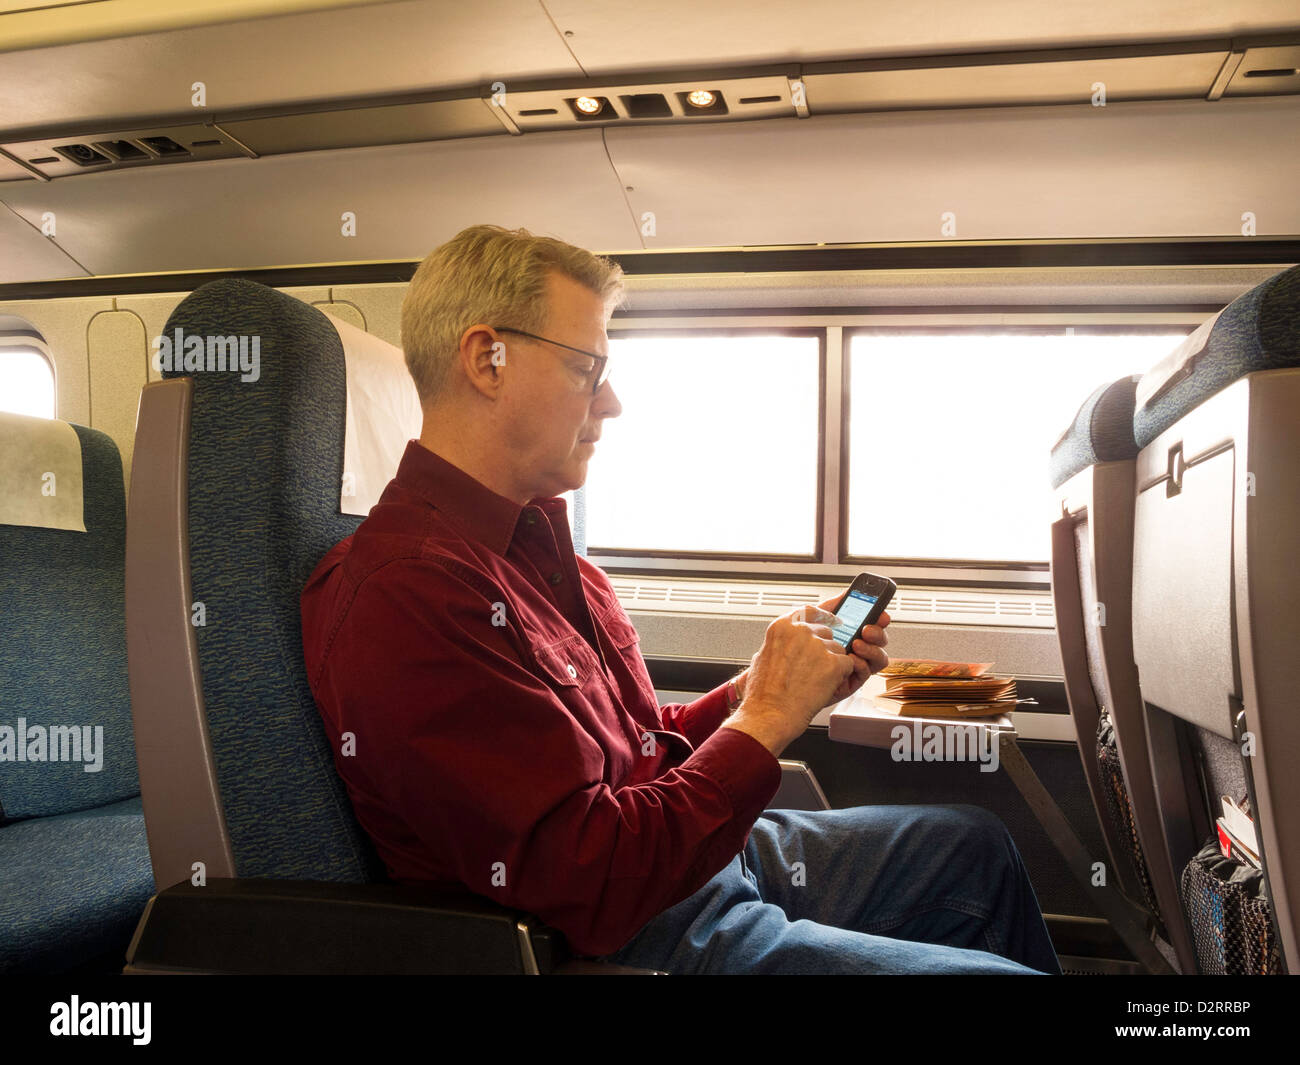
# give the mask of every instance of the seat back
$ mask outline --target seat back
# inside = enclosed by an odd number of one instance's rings
[[[1138,454],[1134,489],[1133,630],[1158,807],[1173,868],[1184,869],[1213,834],[1222,795],[1250,797],[1278,945],[1291,972],[1300,971],[1300,777],[1293,765],[1300,752],[1300,713],[1294,698],[1292,662],[1300,635],[1300,571],[1294,564],[1294,546],[1300,521],[1300,482],[1294,465],[1300,442],[1300,268],[1291,268],[1248,292],[1203,326],[1170,358],[1145,375],[1138,387],[1134,423]]]
[[[1048,469],[1060,503],[1060,518],[1053,524],[1051,571],[1053,597],[1068,700],[1086,778],[1110,856],[1110,867],[1128,898],[1146,907],[1184,971],[1195,971],[1194,949],[1178,898],[1176,872],[1170,864],[1154,802],[1141,697],[1132,650],[1131,615],[1134,473],[1137,450],[1132,419],[1137,377],[1099,387],[1082,406],[1073,423],[1054,447]]]
[[[159,888],[190,878],[195,862],[202,862],[207,876],[284,878],[361,882],[384,878],[383,867],[358,823],[335,766],[307,679],[301,645],[300,592],[322,555],[357,528],[362,518],[341,512],[348,388],[341,326],[301,301],[252,282],[229,280],[204,285],[181,303],[168,320],[159,356],[165,379],[142,390],[133,469],[127,578],[131,680],[146,818]],[[221,368],[222,349],[240,351],[237,368]]]
[[[127,689],[123,589],[125,505],[121,460],[114,442],[101,431],[56,420],[0,413],[0,822],[47,816],[104,806],[140,794]]]

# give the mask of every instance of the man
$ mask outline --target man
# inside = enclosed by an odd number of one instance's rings
[[[691,704],[659,707],[631,626],[603,572],[574,553],[561,493],[581,486],[604,420],[620,414],[620,402],[605,379],[608,319],[622,289],[617,265],[556,240],[476,225],[429,254],[412,279],[402,310],[403,345],[425,414],[421,438],[409,443],[396,476],[359,530],[324,557],[302,596],[304,647],[313,690],[356,812],[395,879],[457,885],[535,914],[564,933],[576,952],[676,972],[996,972],[1059,971],[1030,885],[1013,844],[998,820],[975,808],[876,808],[760,816],[779,784],[778,756],[822,707],[851,693],[885,663],[887,615],[847,652],[831,639],[824,608],[806,623],[793,614],[773,621],[748,671]]]

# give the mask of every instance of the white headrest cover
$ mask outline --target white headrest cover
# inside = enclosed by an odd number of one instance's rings
[[[340,512],[365,517],[396,472],[408,441],[420,437],[422,414],[415,387],[407,369],[401,349],[327,314],[340,336],[345,356],[347,391],[345,435],[344,470],[340,492]]]
[[[1224,311],[1220,311],[1204,322],[1192,333],[1170,354],[1150,368],[1141,378],[1135,393],[1135,409],[1140,410],[1167,392],[1176,384],[1190,375],[1195,368],[1195,360],[1207,346],[1215,324]]]
[[[84,532],[83,468],[81,442],[72,426],[63,421],[0,412],[0,524]]]

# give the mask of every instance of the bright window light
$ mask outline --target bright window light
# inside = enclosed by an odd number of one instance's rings
[[[1070,335],[1063,328],[1059,334],[855,332],[850,340],[848,550],[854,556],[929,559],[1046,562],[1050,556],[1050,524],[1058,514],[1046,470],[1050,451],[1085,399],[1098,386],[1148,369],[1180,343],[1187,331],[1139,334],[1087,332]]]
[[[43,355],[33,348],[0,346],[0,411],[50,419],[55,417],[55,382],[51,365]]]
[[[624,408],[620,416],[606,421],[587,471],[587,530],[590,549],[808,556],[815,551],[818,490],[820,339],[811,335],[695,335],[614,337],[610,342],[610,383]]]

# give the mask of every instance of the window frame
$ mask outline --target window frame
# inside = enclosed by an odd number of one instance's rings
[[[53,386],[53,411],[51,418],[58,421],[60,414],[60,381],[57,363],[43,337],[33,330],[11,329],[0,332],[0,358],[13,349],[32,351],[44,359],[50,370]]]
[[[1028,336],[1160,334],[1184,327],[1165,324],[1129,325],[1075,324],[1071,323],[1051,324],[1038,322],[973,326],[969,325],[863,326],[845,330],[841,386],[843,398],[841,443],[840,514],[843,518],[838,524],[837,556],[840,561],[869,568],[876,566],[892,571],[902,568],[922,566],[928,569],[1003,571],[1019,573],[1050,573],[1050,561],[979,559],[957,559],[856,555],[849,551],[848,499],[852,475],[850,430],[851,376],[851,341],[858,336],[979,336],[994,332]],[[1047,454],[1043,454],[1044,484],[1047,483]],[[1080,396],[1077,403],[1082,404],[1086,396]]]
[[[611,323],[606,334],[611,341],[628,338],[671,338],[689,335],[692,339],[704,336],[741,337],[758,335],[808,337],[818,341],[817,416],[817,482],[813,550],[806,554],[759,554],[735,552],[674,552],[646,549],[598,548],[588,540],[588,557],[594,559],[649,559],[751,564],[818,564],[822,557],[826,510],[825,473],[827,458],[826,417],[827,365],[827,341],[825,330],[807,326],[765,325],[759,323],[746,327],[643,327],[627,328]],[[617,394],[617,358],[611,353],[611,380]]]
[[[1137,309],[1086,305],[1060,307],[978,306],[957,310],[927,306],[912,308],[746,308],[720,310],[616,312],[607,330],[609,336],[654,333],[740,333],[814,330],[823,335],[824,367],[820,414],[822,473],[819,489],[820,556],[813,561],[735,556],[588,551],[588,559],[612,575],[645,575],[707,579],[842,584],[872,566],[884,568],[899,585],[1050,592],[1049,565],[1000,561],[984,566],[977,560],[916,560],[848,556],[844,553],[846,532],[844,497],[847,491],[847,396],[848,348],[846,335],[861,327],[906,332],[935,327],[958,327],[975,332],[1036,325],[1082,330],[1100,326],[1111,332],[1193,330],[1222,307],[1195,304],[1139,305]],[[829,381],[839,381],[839,389],[829,389]]]

